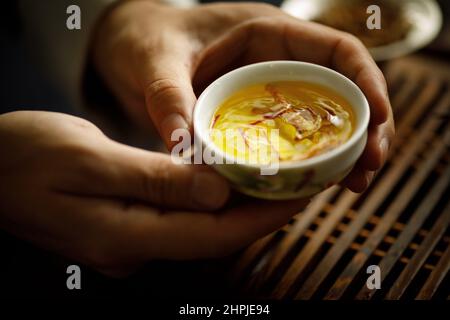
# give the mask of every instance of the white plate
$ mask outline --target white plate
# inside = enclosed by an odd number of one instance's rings
[[[411,24],[411,28],[404,39],[382,46],[370,48],[368,49],[376,61],[382,61],[405,55],[424,47],[430,43],[438,34],[442,25],[442,12],[435,0],[402,0],[406,13]],[[312,20],[319,16],[327,6],[332,5],[337,0],[285,0],[281,7],[283,10],[296,17],[305,20]]]

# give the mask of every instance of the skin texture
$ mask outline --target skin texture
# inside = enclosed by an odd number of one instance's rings
[[[169,149],[177,142],[170,141],[171,132],[177,128],[192,128],[192,113],[197,94],[217,77],[234,68],[256,62],[272,60],[297,60],[320,64],[334,69],[352,79],[364,92],[370,104],[371,114],[368,143],[362,156],[349,176],[343,181],[343,185],[356,192],[361,192],[367,188],[375,173],[385,162],[394,133],[394,123],[384,77],[366,49],[356,37],[312,22],[300,21],[269,5],[252,3],[230,4],[223,3],[197,6],[190,9],[179,9],[143,0],[122,2],[109,11],[100,22],[93,40],[92,56],[99,73],[133,119],[142,126],[154,124]]]
[[[205,166],[195,165],[174,165],[167,155],[150,152],[120,144],[109,139],[93,124],[80,118],[57,113],[21,111],[0,115],[0,149],[7,151],[9,157],[0,157],[0,193],[2,197],[0,204],[0,227],[12,234],[92,267],[103,273],[114,276],[126,275],[146,261],[153,259],[189,259],[215,257],[226,255],[279,228],[306,205],[306,200],[278,202],[268,202],[245,199],[223,206],[229,197],[229,187],[224,179]]]

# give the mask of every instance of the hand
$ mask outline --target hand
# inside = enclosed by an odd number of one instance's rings
[[[203,5],[190,9],[179,9],[154,3],[150,1],[124,1],[115,7],[101,20],[93,42],[93,57],[98,70],[112,90],[132,117],[140,121],[151,119],[168,147],[174,147],[169,137],[175,128],[192,128],[192,112],[196,99],[195,91],[199,91],[216,78],[228,70],[251,63],[270,60],[297,60],[315,63],[333,68],[350,78],[364,91],[371,108],[371,121],[366,149],[353,170],[343,183],[352,190],[360,192],[367,188],[374,174],[385,162],[394,133],[394,122],[383,75],[361,42],[351,35],[311,22],[300,21],[287,15],[277,8],[264,4],[219,4]]]
[[[223,206],[229,195],[229,185],[219,176],[205,166],[175,165],[167,155],[149,152],[120,144],[109,139],[93,124],[80,118],[56,113],[23,111],[0,115],[0,177],[0,224],[1,228],[17,236],[91,266],[106,274],[117,275],[130,271],[149,259],[187,259],[225,255],[249,243],[287,223],[291,216],[301,210],[306,201],[244,203],[214,212],[208,212]]]

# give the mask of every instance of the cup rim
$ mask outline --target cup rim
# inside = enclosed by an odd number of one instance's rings
[[[370,111],[369,104],[365,96],[359,87],[351,80],[342,74],[332,69],[317,64],[299,61],[285,60],[277,60],[273,61],[260,62],[237,68],[221,76],[211,83],[201,94],[197,100],[194,108],[193,117],[194,133],[205,148],[213,150],[215,155],[220,156],[224,161],[224,163],[241,166],[251,169],[260,169],[268,166],[263,164],[241,163],[235,162],[228,154],[217,147],[207,134],[201,134],[198,129],[201,114],[205,99],[216,86],[226,81],[232,81],[233,77],[240,73],[245,72],[251,69],[264,67],[270,65],[274,68],[274,65],[296,65],[296,67],[303,66],[315,68],[324,72],[330,73],[348,84],[357,95],[362,102],[360,107],[364,110],[361,120],[357,121],[356,128],[350,138],[342,144],[335,148],[322,154],[307,159],[288,161],[285,162],[281,161],[278,164],[279,170],[284,169],[295,169],[312,167],[335,158],[344,153],[356,144],[363,137],[367,130],[370,118]],[[352,104],[351,108],[356,108]]]

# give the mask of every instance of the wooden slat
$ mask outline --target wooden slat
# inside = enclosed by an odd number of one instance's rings
[[[396,198],[389,207],[380,222],[371,235],[366,241],[360,251],[356,254],[348,265],[341,274],[339,278],[326,295],[325,299],[339,299],[344,293],[352,281],[364,265],[364,264],[389,230],[391,226],[400,215],[418,189],[426,178],[445,150],[445,144],[441,142],[431,150],[429,155],[421,169],[414,174],[405,185]]]
[[[358,195],[346,190],[337,203],[333,211],[319,228],[314,235],[308,242],[292,263],[291,265],[273,291],[273,298],[283,298],[297,278],[302,274],[309,262],[333,230],[338,222],[342,219],[346,212],[357,199]]]
[[[408,79],[410,78],[416,79],[418,76],[415,74],[408,75],[408,78],[400,68],[395,68],[395,64],[381,65],[381,69],[385,76],[387,82],[388,90],[389,95],[392,97],[396,96],[400,92],[404,90],[405,85],[409,83]],[[418,81],[413,81],[416,82]]]
[[[347,249],[350,249],[356,251],[360,250],[361,246],[359,243],[354,242],[349,245]],[[393,244],[395,243],[396,239],[392,237],[385,237],[383,240],[384,243]],[[419,246],[417,243],[409,243],[407,247],[408,248],[414,251],[418,250]],[[339,238],[338,238],[331,236],[326,241],[334,246],[337,242]],[[381,256],[379,257],[384,257],[386,254],[386,252],[381,250],[376,250],[375,252],[374,250],[374,255]],[[432,252],[432,256],[441,257],[444,253],[438,250],[436,250]],[[408,263],[409,259],[403,256],[400,258],[400,262]],[[370,236],[370,232],[367,232],[366,238]],[[311,235],[307,234],[308,236],[312,236],[312,233]],[[394,239],[392,240],[387,240],[389,239]],[[361,231],[360,236],[362,233]]]
[[[446,82],[450,82],[450,67],[448,63],[444,63],[439,59],[433,59],[426,55],[415,54],[414,56],[405,57],[392,62],[392,65],[404,71],[402,72],[407,75],[414,70],[420,72],[420,71],[426,73],[428,77],[432,77],[439,78]]]
[[[265,277],[267,278],[271,277],[277,266],[279,266],[283,259],[284,259],[291,248],[302,236],[315,219],[318,217],[323,207],[338,191],[339,187],[335,186],[318,195],[303,214],[299,220],[293,225],[290,231],[277,247],[271,259],[268,263],[267,270],[265,270]]]
[[[437,290],[441,282],[447,274],[450,268],[450,246],[448,246],[443,257],[440,260],[436,267],[433,271],[420,291],[416,298],[418,300],[427,300],[431,299]]]
[[[426,83],[422,91],[420,91],[418,96],[414,99],[408,107],[408,111],[401,119],[401,121],[397,121],[396,130],[397,130],[396,137],[391,148],[392,149],[396,148],[398,144],[403,143],[406,136],[411,133],[412,129],[411,127],[414,122],[423,114],[426,109],[430,108],[430,103],[436,96],[441,86],[441,82],[437,79],[430,78]]]
[[[391,103],[397,114],[398,114],[400,110],[407,107],[409,100],[413,93],[419,89],[418,87],[423,79],[423,75],[418,75],[414,74],[407,79],[409,80],[405,82],[393,96],[391,100]]]
[[[393,187],[424,145],[432,136],[434,129],[438,127],[442,120],[438,118],[430,118],[424,126],[424,130],[421,130],[419,136],[415,139],[415,143],[407,145],[404,151],[400,153],[399,158],[396,162],[400,163],[401,165],[394,166],[385,174],[372,192],[368,197],[363,205],[357,218],[349,227],[346,233],[342,235],[338,241],[322,260],[319,265],[309,277],[296,296],[297,299],[309,299],[314,293],[338,261],[348,247],[360,232],[370,216],[372,216],[379,203],[389,194]],[[444,98],[439,106],[438,111],[446,107],[447,98]]]
[[[293,243],[297,242],[304,232],[319,214],[324,204],[338,191],[339,187],[333,186],[314,197],[314,198],[308,206],[302,213],[298,214],[295,223],[277,247],[271,260],[276,262],[270,264],[266,272],[270,275],[273,270],[270,266],[277,266],[285,256]],[[241,257],[238,262],[233,273],[235,278],[238,278],[254,259],[272,238],[273,234],[271,234],[259,240],[250,246]]]
[[[373,214],[379,204],[389,193],[392,188],[407,168],[408,162],[412,161],[417,150],[409,150],[410,152],[403,153],[403,161],[406,165],[391,168],[388,173],[385,174],[382,179],[360,209],[360,213],[356,219],[350,224],[345,233],[341,235],[339,239],[332,248],[322,260],[313,273],[309,276],[307,281],[302,286],[295,299],[309,299],[329,273],[343,254],[358,235],[368,220]],[[412,145],[411,149],[418,149],[418,146]]]
[[[274,232],[260,239],[249,246],[240,257],[235,266],[233,272],[233,278],[237,282],[239,282],[239,279],[243,276],[244,272],[248,269],[250,264],[254,261],[258,254],[266,247],[273,237],[276,232]]]
[[[385,298],[387,300],[397,300],[401,298],[412,281],[415,277],[438,242],[445,232],[450,223],[450,215],[447,213],[450,212],[450,202],[435,223],[431,230],[422,243],[418,251],[414,255],[391,288]]]
[[[406,228],[401,233],[394,244],[392,245],[387,253],[378,265],[381,271],[381,282],[385,279],[401,255],[429,215],[431,214],[432,210],[439,200],[450,181],[450,165],[447,170],[440,178],[437,183],[428,195],[424,195],[425,201],[422,202],[408,222]],[[376,291],[370,289],[365,285],[358,294],[357,299],[370,299]]]

